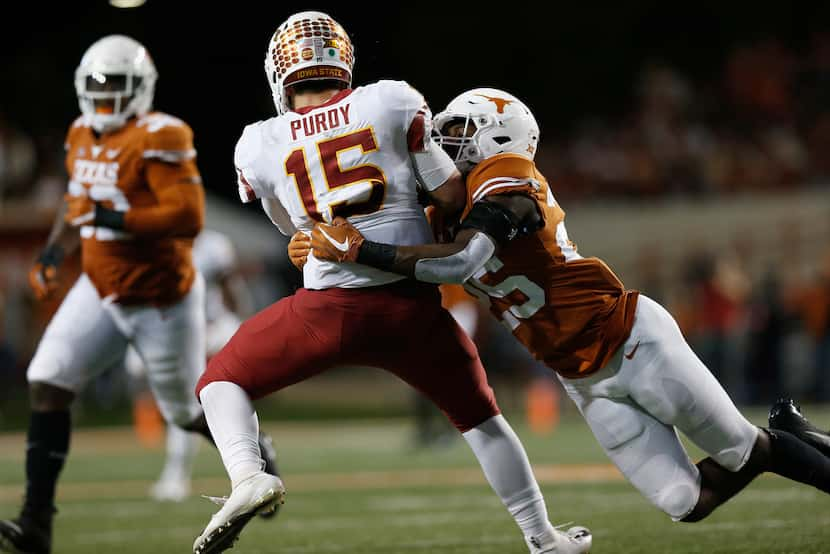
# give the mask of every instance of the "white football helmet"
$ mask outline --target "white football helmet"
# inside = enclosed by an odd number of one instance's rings
[[[88,48],[75,72],[75,85],[81,112],[88,117],[93,128],[99,132],[111,132],[123,126],[131,116],[143,115],[151,109],[157,72],[148,52],[140,43],[129,37],[121,35],[110,35],[100,39]]]
[[[270,39],[265,58],[265,69],[276,109],[280,115],[290,110],[289,99],[285,91],[286,87],[300,82],[314,80],[338,80],[351,87],[354,54],[351,40],[341,25],[324,12],[308,11],[294,14],[281,24]]]
[[[468,171],[476,164],[493,155],[506,152],[520,153],[532,159],[535,155],[539,136],[539,129],[535,118],[526,105],[514,96],[504,91],[491,88],[478,88],[464,92],[451,101],[445,110],[433,117],[434,138],[453,158],[460,171]],[[449,136],[448,129],[457,124],[464,124],[462,136]]]

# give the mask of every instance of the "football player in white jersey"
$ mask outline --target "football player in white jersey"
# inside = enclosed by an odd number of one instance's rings
[[[238,328],[243,318],[253,313],[252,299],[239,273],[236,249],[230,238],[225,234],[213,229],[204,228],[196,238],[193,247],[193,262],[205,280],[206,354],[207,360],[220,350]],[[166,456],[162,472],[150,489],[150,495],[157,500],[179,502],[189,497],[193,458],[198,450],[199,442],[194,434],[188,433],[174,425],[166,427]],[[128,373],[139,386],[133,394],[145,394],[146,369],[140,357],[134,348],[129,348],[124,363]],[[264,442],[269,443],[269,437],[262,437]]]
[[[540,360],[556,373],[610,459],[647,499],[677,521],[698,522],[767,470],[830,493],[830,459],[802,436],[814,432],[792,404],[782,403],[779,411],[796,424],[783,423],[776,429],[761,429],[748,421],[685,341],[674,319],[662,306],[637,291],[627,290],[601,259],[579,255],[564,226],[565,214],[533,160],[540,131],[531,111],[516,97],[497,89],[475,89],[459,95],[433,122],[441,141],[467,176],[468,200],[453,241],[415,246],[371,244],[346,220],[317,224],[311,236],[312,255],[330,260],[358,261],[431,283],[464,283],[467,290],[488,303],[493,314]],[[709,456],[696,464],[689,458],[678,436],[679,429]],[[348,253],[335,248],[338,241],[353,245]]]
[[[486,477],[520,527],[531,553],[586,553],[592,540],[589,532],[579,526],[560,533],[549,523],[542,495],[520,441],[500,413],[474,345],[440,303],[438,288],[362,265],[325,262],[310,257],[304,268],[305,287],[247,319],[226,346],[212,358],[196,389],[232,484],[231,494],[194,543],[194,553],[216,553],[231,547],[244,526],[255,514],[282,502],[286,491],[280,479],[262,472],[257,438],[258,422],[252,401],[336,366],[369,366],[388,370],[430,398],[462,433],[481,463]],[[405,82],[383,81],[352,89],[353,50],[351,40],[339,24],[323,12],[301,12],[281,24],[269,42],[264,66],[279,116],[247,126],[236,147],[235,162],[242,201],[260,200],[271,219],[283,233],[310,232],[315,223],[346,215],[368,236],[402,246],[431,240],[431,231],[418,198],[421,190],[440,208],[452,213],[464,206],[464,184],[451,159],[430,140],[430,114],[422,96]],[[336,246],[347,251],[351,245],[343,243]]]

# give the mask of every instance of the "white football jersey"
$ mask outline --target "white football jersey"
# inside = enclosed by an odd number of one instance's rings
[[[309,233],[317,221],[329,221],[338,216],[346,217],[368,240],[397,245],[414,245],[432,242],[432,235],[421,205],[410,153],[426,150],[431,116],[420,93],[402,81],[380,81],[373,84],[343,91],[321,106],[305,108],[247,126],[236,147],[235,157],[240,197],[247,203],[257,198],[276,199],[287,214],[294,228]],[[385,284],[400,280],[401,276],[358,264],[337,264],[318,260],[310,255],[304,269],[305,288],[320,289],[335,287],[353,288]],[[291,231],[286,225],[278,225],[285,234]]]

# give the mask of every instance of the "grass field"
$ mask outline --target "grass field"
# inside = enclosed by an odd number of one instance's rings
[[[407,419],[382,421],[286,423],[267,421],[262,426],[274,436],[288,490],[287,503],[276,520],[251,522],[234,551],[242,553],[377,553],[520,554],[526,551],[518,529],[487,485],[471,453],[460,439],[438,450],[417,451],[410,448],[411,424]],[[593,553],[830,553],[830,498],[811,488],[765,475],[703,522],[692,525],[674,523],[647,503],[609,464],[582,420],[567,416],[552,436],[537,436],[520,424],[521,417],[511,417],[528,451],[545,494],[553,523],[575,522],[589,526],[595,535]],[[162,463],[162,449],[141,448],[128,427],[78,431],[73,437],[72,451],[59,488],[59,511],[55,532],[55,554],[106,553],[185,553],[216,508],[197,494],[225,495],[229,487],[215,451],[206,445],[201,448],[194,474],[194,498],[180,504],[156,504],[145,496]],[[0,434],[0,514],[14,515],[22,492],[24,435]],[[830,428],[830,410],[804,409],[817,424]],[[763,424],[765,413],[749,412],[754,422]]]

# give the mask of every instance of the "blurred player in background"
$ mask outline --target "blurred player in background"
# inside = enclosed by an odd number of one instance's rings
[[[313,257],[332,261],[357,262],[434,283],[465,283],[466,289],[490,303],[491,310],[533,354],[554,370],[611,460],[646,498],[676,521],[700,521],[766,470],[830,492],[830,459],[809,443],[786,431],[758,428],[744,418],[715,378],[689,348],[672,316],[660,305],[636,291],[626,290],[613,272],[598,258],[583,258],[568,237],[562,211],[546,181],[533,162],[540,131],[530,110],[514,96],[496,89],[476,89],[461,94],[433,121],[442,144],[466,175],[467,204],[451,243],[399,246],[373,243],[344,218],[336,218],[332,224],[316,223],[311,240]],[[697,464],[691,462],[676,432],[680,430],[710,456]]]
[[[204,216],[204,194],[190,127],[178,118],[151,110],[157,72],[144,46],[124,35],[109,35],[97,41],[86,51],[75,73],[75,85],[82,115],[71,125],[66,138],[66,168],[70,177],[68,191],[46,246],[30,273],[30,281],[37,298],[47,298],[56,288],[62,259],[77,249],[80,239],[82,272],[48,326],[27,371],[31,407],[26,456],[26,492],[19,518],[0,521],[0,551],[42,554],[51,552],[56,483],[68,452],[71,427],[70,406],[77,394],[89,381],[123,358],[128,345],[132,345],[142,358],[159,408],[167,422],[210,436],[202,412],[192,392],[205,363],[204,281],[191,262],[192,241],[202,228]]]
[[[560,533],[549,523],[544,500],[521,443],[500,413],[473,344],[441,305],[437,288],[364,266],[323,263],[310,256],[304,268],[304,288],[268,307],[243,323],[232,339],[210,362],[196,389],[231,481],[232,492],[193,544],[196,554],[228,550],[253,515],[281,503],[286,492],[281,479],[262,473],[256,438],[258,422],[252,401],[336,366],[383,367],[432,399],[464,435],[481,464],[485,474],[519,526],[532,553],[575,553],[589,550],[592,537],[583,527]],[[414,244],[432,237],[419,199],[419,188],[447,213],[461,209],[464,202],[464,183],[449,157],[429,139],[430,114],[422,95],[402,81],[383,81],[351,89],[354,56],[350,38],[335,20],[321,12],[300,12],[281,24],[270,40],[266,55],[266,72],[279,116],[246,126],[234,152],[240,195],[246,203],[261,198],[267,214],[284,235],[310,230],[316,221],[349,214],[368,235],[400,244]]]
[[[193,247],[193,263],[205,280],[206,350],[206,360],[217,353],[237,330],[243,319],[253,314],[253,301],[239,268],[235,246],[228,236],[218,231],[205,228],[195,239]],[[184,431],[176,425],[167,425],[166,430],[166,458],[160,478],[151,486],[150,495],[160,501],[181,501],[189,496],[193,460],[199,445],[196,435]],[[157,425],[165,425],[148,386],[146,371],[140,357],[134,348],[130,347],[125,358],[126,369],[133,381],[134,409],[136,430],[140,437],[149,435],[148,440],[153,441],[158,431]]]

